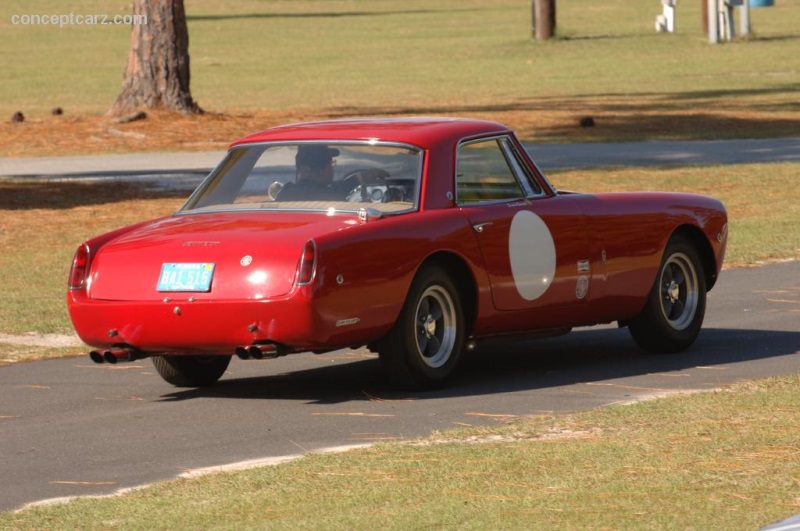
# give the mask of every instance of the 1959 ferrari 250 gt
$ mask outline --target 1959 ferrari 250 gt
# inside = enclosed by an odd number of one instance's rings
[[[556,190],[534,164],[512,131],[501,124],[479,120],[410,118],[330,121],[277,127],[240,139],[175,215],[130,226],[91,239],[78,247],[69,276],[68,308],[77,333],[92,348],[92,361],[113,363],[151,357],[162,379],[177,386],[206,386],[222,377],[232,357],[260,359],[307,351],[316,353],[365,345],[377,353],[390,378],[406,388],[441,384],[453,373],[463,352],[485,338],[521,333],[560,334],[578,326],[615,322],[628,328],[638,346],[653,353],[686,350],[696,339],[704,317],[707,291],[714,286],[721,269],[727,241],[727,218],[724,206],[714,198],[682,193],[575,193]]]

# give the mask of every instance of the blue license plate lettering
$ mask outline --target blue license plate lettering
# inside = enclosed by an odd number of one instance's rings
[[[215,263],[163,263],[157,286],[157,291],[182,292],[206,292],[210,291],[211,283],[215,267]]]

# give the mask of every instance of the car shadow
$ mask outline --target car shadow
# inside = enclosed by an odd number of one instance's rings
[[[160,401],[179,401],[197,398],[258,399],[304,401],[315,404],[333,404],[357,401],[431,399],[498,394],[547,388],[682,370],[702,366],[718,366],[797,354],[800,343],[800,332],[728,329],[704,329],[695,344],[684,352],[668,355],[648,355],[638,348],[624,329],[606,328],[580,330],[563,337],[513,342],[497,340],[486,343],[463,359],[458,371],[443,389],[428,391],[402,391],[391,386],[376,357],[309,368],[267,376],[247,377],[225,377],[212,387],[175,391],[161,396]]]

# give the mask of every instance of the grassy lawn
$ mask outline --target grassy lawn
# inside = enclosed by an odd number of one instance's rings
[[[313,108],[416,107],[426,110],[495,107],[523,102],[532,97],[663,94],[665,106],[679,106],[684,98],[700,98],[712,103],[715,98],[735,95],[768,101],[797,89],[796,59],[798,0],[780,0],[774,8],[752,10],[754,40],[710,47],[701,30],[700,2],[682,2],[678,9],[678,31],[673,35],[657,34],[652,27],[661,5],[623,0],[574,0],[558,5],[558,39],[544,43],[532,41],[529,0],[462,0],[385,2],[381,0],[236,1],[223,4],[209,0],[187,2],[193,94],[208,109],[309,107]],[[104,112],[117,94],[127,58],[130,26],[39,26],[10,24],[12,15],[28,13],[57,14],[67,10],[59,0],[5,0],[0,10],[5,68],[10,75],[0,91],[2,114],[21,108],[44,114],[56,105],[78,112]],[[83,0],[70,4],[68,12],[129,14],[130,1]]]
[[[463,0],[386,2],[382,0],[239,1],[222,4],[206,0],[187,3],[193,96],[210,114],[200,118],[154,118],[133,124],[110,126],[102,117],[118,93],[127,58],[129,26],[39,26],[10,24],[14,14],[62,14],[65,5],[55,0],[5,0],[0,7],[0,64],[5,74],[0,89],[0,155],[30,155],[164,149],[199,149],[219,146],[249,132],[284,122],[309,118],[392,114],[461,115],[495,119],[513,126],[527,139],[540,141],[783,136],[796,135],[800,104],[796,96],[800,81],[796,58],[800,0],[781,0],[772,8],[752,9],[753,36],[748,40],[711,46],[701,30],[700,2],[680,2],[676,34],[657,34],[652,26],[661,4],[623,0],[572,0],[558,4],[558,38],[544,43],[531,39],[529,0]],[[71,13],[129,14],[130,1],[80,0],[69,5]],[[579,117],[594,116],[596,128],[578,128]],[[29,117],[24,124],[7,123],[16,110]],[[65,109],[65,116],[49,116],[56,105]]]
[[[800,512],[800,463],[797,439],[800,378],[794,376],[741,384],[722,390],[667,398],[558,417],[543,416],[519,420],[498,427],[437,434],[427,439],[374,447],[332,455],[314,455],[282,465],[162,483],[120,497],[79,500],[66,505],[0,514],[0,527],[18,529],[578,529],[702,529],[753,530]]]

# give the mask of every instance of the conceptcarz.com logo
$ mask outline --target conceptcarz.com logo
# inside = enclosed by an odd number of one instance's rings
[[[148,24],[147,15],[139,14],[119,14],[115,15],[101,14],[87,14],[63,13],[61,14],[15,14],[11,16],[11,24],[25,26],[45,25],[63,27],[67,26],[96,25],[144,25]]]

